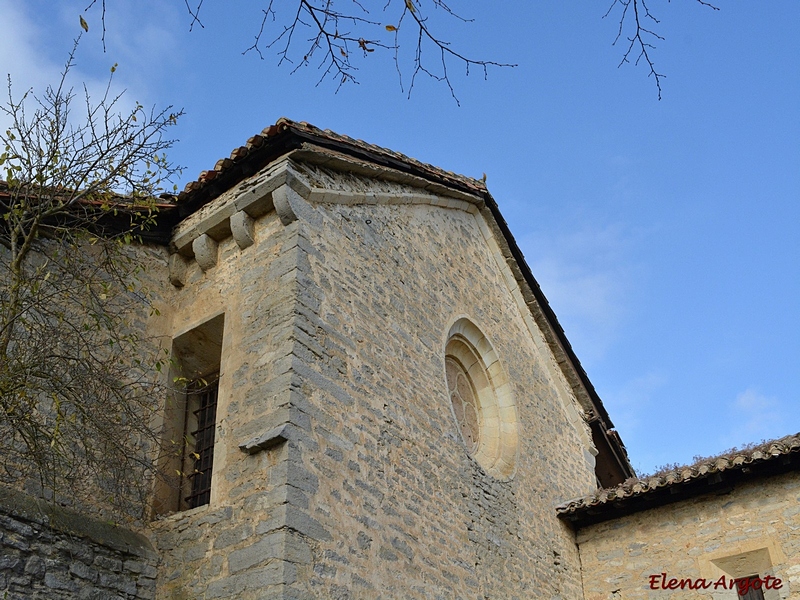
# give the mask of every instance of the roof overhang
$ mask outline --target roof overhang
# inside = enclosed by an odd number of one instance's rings
[[[741,451],[734,451],[722,456],[703,460],[692,466],[681,467],[643,479],[629,481],[612,489],[601,490],[590,496],[571,501],[556,509],[560,518],[579,528],[707,494],[723,494],[729,492],[742,483],[800,470],[800,433]]]

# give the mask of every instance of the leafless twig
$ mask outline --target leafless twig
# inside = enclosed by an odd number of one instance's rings
[[[366,59],[378,51],[392,51],[402,87],[402,72],[410,69],[401,65],[400,45],[408,45],[414,48],[410,61],[411,81],[407,92],[412,92],[417,76],[421,73],[446,84],[453,97],[458,103],[449,68],[454,61],[463,65],[468,76],[470,68],[479,67],[487,77],[489,67],[503,67],[516,66],[509,63],[471,58],[455,48],[439,34],[440,25],[433,26],[429,20],[432,11],[439,10],[463,24],[473,22],[454,11],[445,0],[388,0],[381,2],[362,0],[304,0],[288,1],[262,0],[259,24],[252,43],[243,53],[253,52],[263,59],[268,49],[274,51],[279,59],[277,64],[289,63],[294,65],[292,72],[315,63],[321,74],[318,84],[329,77],[337,81],[339,86],[349,82],[357,84],[358,58]],[[188,28],[204,27],[201,15],[205,0],[182,0],[191,21]],[[99,4],[105,40],[106,0],[91,0],[86,11]],[[426,52],[432,52],[439,58],[437,67],[430,67],[423,59]]]
[[[657,89],[659,101],[662,96],[662,80],[666,75],[657,71],[651,53],[655,48],[655,42],[666,39],[653,29],[661,22],[650,12],[645,0],[614,0],[602,18],[606,18],[618,4],[621,8],[618,32],[614,41],[613,46],[620,40],[628,23],[633,20],[632,33],[624,38],[629,42],[618,67],[631,62],[631,56],[635,55],[633,62],[637,66],[643,60],[649,69],[648,76],[653,76]],[[704,0],[695,0],[700,4],[718,11],[718,7]]]
[[[199,16],[204,0],[198,0],[197,6],[193,10],[188,0],[184,0],[185,5],[188,12],[192,19],[191,24],[190,22],[189,30],[192,31],[195,24],[199,25],[201,28],[205,28],[203,24],[200,20]]]
[[[484,78],[488,78],[488,70],[489,66],[500,67],[514,67],[514,64],[472,59],[453,49],[450,44],[432,33],[427,23],[428,19],[421,14],[421,6],[415,5],[414,0],[405,0],[403,10],[398,23],[402,24],[408,15],[417,28],[416,43],[411,81],[409,88],[409,97],[413,88],[417,74],[423,73],[436,80],[446,84],[454,100],[460,105],[451,81],[447,68],[447,58],[454,59],[464,65],[466,74],[469,75],[470,67],[479,67],[484,72]],[[423,64],[423,51],[426,43],[431,44],[438,53],[441,61],[441,70],[440,75],[431,70]],[[470,21],[453,12],[449,6],[442,0],[433,0],[434,6],[444,9],[447,13],[464,22]],[[398,73],[401,71],[397,53],[395,57]],[[399,34],[400,25],[394,33]],[[400,46],[396,39],[395,47]]]
[[[106,50],[105,40],[106,32],[106,24],[105,20],[106,14],[106,0],[100,0],[101,6],[101,23],[102,31],[101,38],[104,51]],[[98,0],[91,0],[90,4],[86,8],[83,12],[88,12],[93,6],[97,4]],[[85,23],[81,20],[82,25]],[[88,28],[85,29],[88,31]]]

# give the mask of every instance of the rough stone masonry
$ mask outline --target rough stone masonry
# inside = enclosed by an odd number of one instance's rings
[[[83,514],[36,499],[22,492],[0,488],[0,596],[5,600],[61,600],[68,598],[91,600],[151,600],[156,597],[157,556],[148,539],[142,535],[105,523]]]

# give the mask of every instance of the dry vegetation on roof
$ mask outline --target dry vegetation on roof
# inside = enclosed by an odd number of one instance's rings
[[[651,474],[644,474],[639,477],[626,481],[626,483],[639,480],[644,480],[655,477],[662,477],[672,472],[688,470],[695,470],[706,464],[715,463],[721,459],[731,461],[733,461],[736,457],[746,455],[750,456],[759,451],[763,453],[767,453],[772,445],[789,441],[800,434],[795,434],[775,440],[762,440],[758,442],[752,442],[741,446],[733,447],[715,455],[709,456],[694,456],[692,462],[688,464],[683,464],[675,463],[663,465],[658,467]]]

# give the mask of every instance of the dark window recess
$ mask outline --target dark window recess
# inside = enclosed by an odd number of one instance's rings
[[[215,433],[216,414],[218,390],[218,381],[216,378],[212,383],[202,380],[194,382],[187,388],[187,412],[191,406],[196,409],[192,411],[198,429],[190,433],[195,441],[195,447],[192,456],[194,460],[194,468],[188,476],[191,484],[191,491],[186,500],[189,509],[208,504],[210,499]]]
[[[759,575],[750,575],[752,576],[742,578],[736,580],[738,600],[766,600],[762,591],[760,581],[757,588],[752,587],[751,583],[759,579]],[[742,589],[746,589],[746,592],[743,594],[738,591]]]

